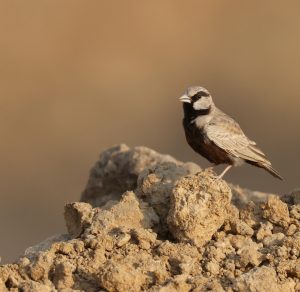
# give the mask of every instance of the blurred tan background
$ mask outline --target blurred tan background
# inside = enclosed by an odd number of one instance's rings
[[[23,253],[25,247],[32,245],[54,234],[64,232],[63,207],[65,203],[78,200],[87,180],[89,170],[103,149],[122,142],[131,146],[144,145],[172,155],[181,160],[192,160],[205,167],[210,164],[191,150],[185,141],[181,124],[182,108],[177,99],[189,85],[203,85],[211,91],[218,106],[237,119],[246,133],[259,144],[285,179],[283,183],[262,170],[249,166],[230,171],[226,179],[244,187],[282,194],[300,185],[299,178],[300,147],[299,126],[300,121],[299,108],[300,34],[299,1],[173,1],[64,1],[24,1],[11,0],[0,2],[0,167],[1,180],[0,229],[1,233],[0,252],[2,263],[14,260]]]

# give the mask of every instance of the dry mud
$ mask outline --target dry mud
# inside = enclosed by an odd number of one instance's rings
[[[300,191],[295,191],[282,197],[241,189],[216,178],[215,174],[210,170],[201,171],[200,167],[192,163],[182,163],[167,155],[162,155],[144,147],[136,147],[131,149],[125,145],[120,145],[103,152],[91,171],[89,180],[80,202],[65,205],[65,220],[69,234],[52,237],[34,247],[28,248],[23,257],[13,264],[0,266],[0,291],[182,291],[300,291]]]

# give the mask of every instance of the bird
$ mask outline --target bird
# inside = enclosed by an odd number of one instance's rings
[[[260,168],[263,168],[276,178],[283,179],[277,171],[272,167],[271,162],[267,159],[265,154],[257,147],[256,143],[248,138],[244,133],[239,125],[235,120],[215,106],[211,95],[208,90],[200,86],[193,86],[188,88],[184,94],[179,99],[183,104],[184,117],[183,118],[183,125],[186,139],[191,148],[215,165],[223,164],[227,164],[226,168],[217,178],[222,179],[226,172],[233,166],[240,166],[245,162]]]

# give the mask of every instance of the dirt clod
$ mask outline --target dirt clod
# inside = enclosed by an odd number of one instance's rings
[[[185,177],[178,181],[173,190],[171,197],[170,208],[168,218],[169,229],[175,238],[179,241],[190,242],[199,247],[211,239],[212,235],[221,227],[228,215],[227,207],[229,206],[231,198],[231,190],[225,182],[217,179],[211,172],[204,171],[193,176]]]
[[[65,218],[68,234],[52,237],[33,247],[28,248],[23,256],[16,263],[0,266],[0,291],[131,291],[229,291],[300,291],[300,216],[299,193],[298,189],[282,197],[247,190],[228,184],[223,180],[219,180],[211,170],[202,171],[200,167],[192,163],[183,163],[167,155],[163,155],[144,147],[136,147],[132,149],[125,145],[120,145],[103,152],[91,172],[87,186],[82,196],[82,201],[65,205]]]

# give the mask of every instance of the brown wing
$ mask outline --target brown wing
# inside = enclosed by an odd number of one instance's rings
[[[205,128],[208,139],[215,143],[219,147],[234,157],[241,158],[248,161],[265,163],[270,164],[270,162],[266,159],[265,155],[261,150],[256,147],[256,143],[248,139],[243,132],[240,127],[233,119],[226,115],[222,113],[215,116]]]
[[[226,152],[234,157],[240,158],[244,160],[249,163],[265,169],[274,176],[282,180],[282,178],[276,170],[272,167],[271,162],[267,159],[265,155],[260,149],[256,147],[256,143],[248,139],[243,132],[238,124],[231,118],[220,111],[215,116],[205,128],[208,139],[214,143]]]

